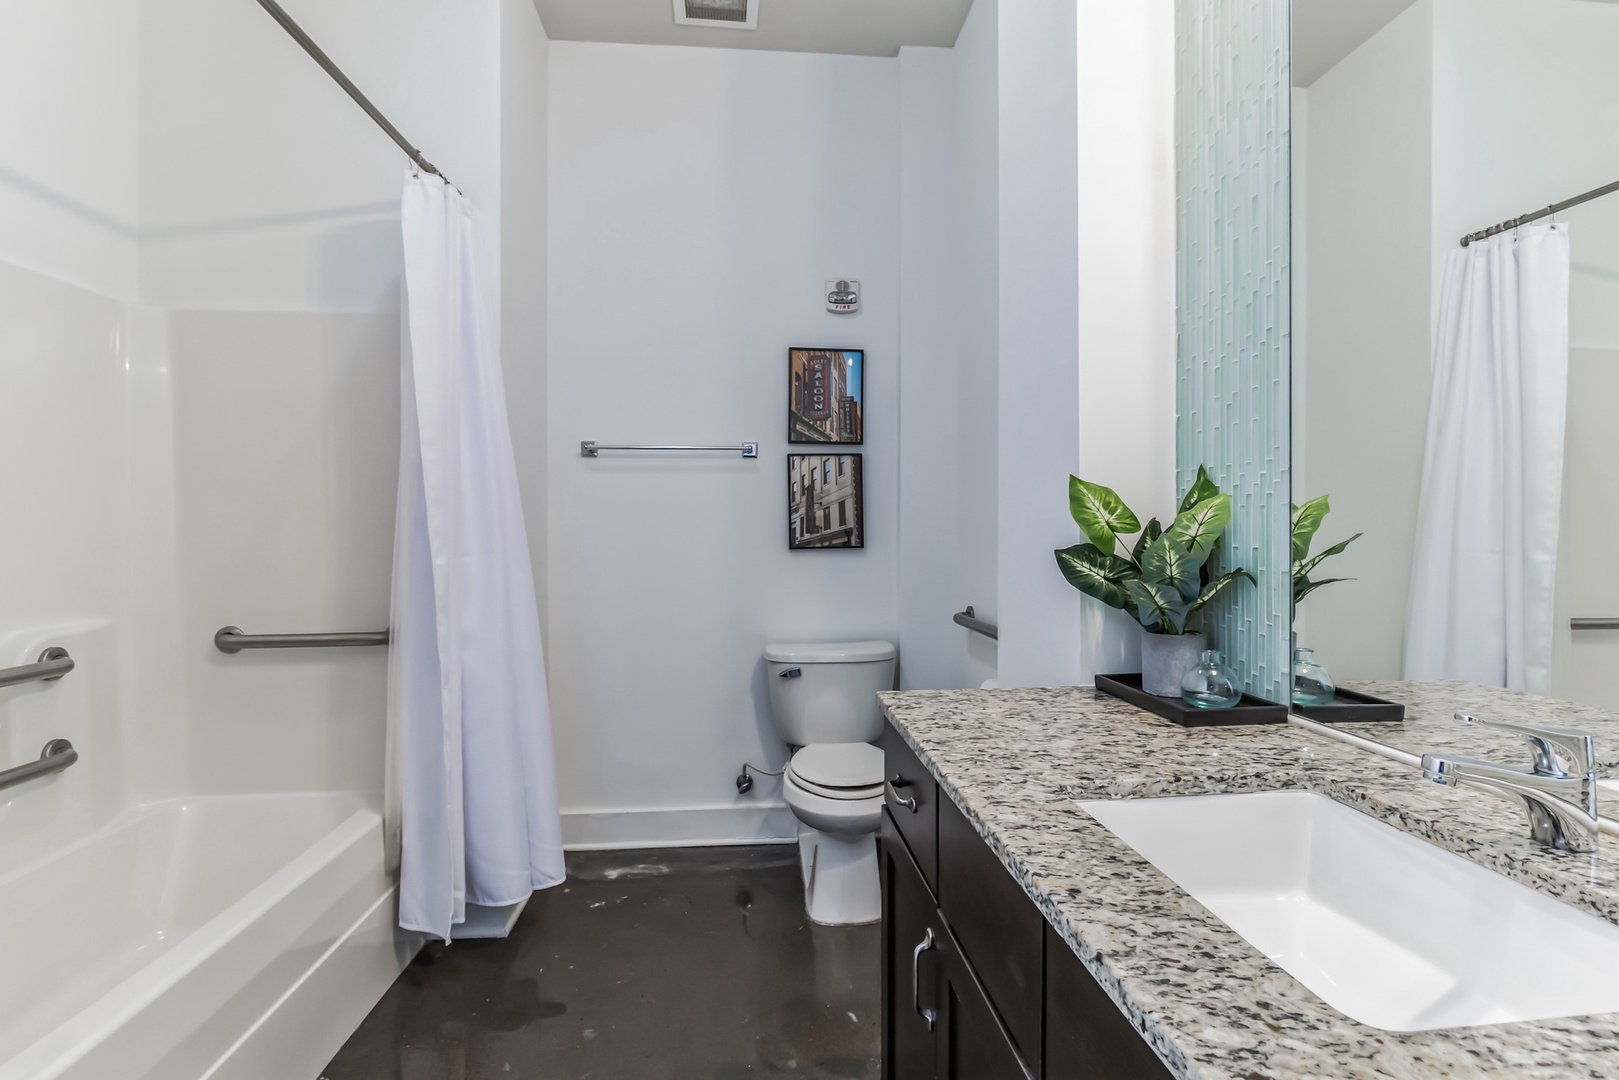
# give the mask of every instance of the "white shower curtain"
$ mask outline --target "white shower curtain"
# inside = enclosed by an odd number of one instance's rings
[[[1502,234],[1449,253],[1443,284],[1405,642],[1405,676],[1412,679],[1460,679],[1540,693],[1548,693],[1567,394],[1570,249],[1566,223]]]
[[[407,174],[402,202],[404,253],[400,471],[394,559],[388,706],[388,829],[400,871],[399,926],[447,940],[470,902],[494,907],[512,904],[564,877],[541,639],[496,344],[485,309],[470,203],[437,176]]]

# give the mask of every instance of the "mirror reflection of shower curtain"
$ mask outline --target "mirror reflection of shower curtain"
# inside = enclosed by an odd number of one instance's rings
[[[1568,377],[1570,248],[1566,223],[1507,232],[1449,253],[1443,282],[1405,641],[1405,677],[1412,679],[1460,679],[1544,694],[1549,692]]]
[[[407,174],[401,209],[405,267],[400,474],[394,555],[388,711],[387,829],[400,855],[399,925],[447,940],[471,903],[501,909],[563,879],[564,870],[542,644],[498,353],[484,300],[470,204],[438,176]]]

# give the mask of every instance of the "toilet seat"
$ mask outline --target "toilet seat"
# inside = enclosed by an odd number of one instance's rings
[[[867,743],[829,743],[806,746],[797,751],[787,765],[787,774],[804,791],[829,799],[854,801],[881,797],[884,762],[883,751]]]

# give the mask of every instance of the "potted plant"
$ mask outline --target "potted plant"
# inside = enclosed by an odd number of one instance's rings
[[[1188,620],[1238,579],[1255,580],[1244,568],[1216,576],[1208,563],[1231,517],[1230,495],[1221,493],[1202,466],[1168,530],[1155,517],[1145,526],[1112,489],[1071,476],[1069,488],[1070,513],[1089,542],[1054,551],[1064,579],[1084,594],[1132,615],[1146,631],[1142,646],[1144,691],[1161,696],[1179,697],[1181,679],[1203,649],[1203,634],[1187,630]],[[1141,533],[1122,557],[1117,551],[1120,537]]]

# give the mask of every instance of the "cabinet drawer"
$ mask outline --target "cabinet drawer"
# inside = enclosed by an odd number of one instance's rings
[[[939,858],[938,891],[941,911],[1022,1057],[1038,1075],[1041,1067],[1044,917],[955,804],[947,798],[940,801],[938,833]]]
[[[1091,1080],[1114,1077],[1135,1080],[1169,1080],[1171,1073],[1056,931],[1046,925],[1046,1080]]]
[[[927,885],[935,896],[938,891],[938,792],[936,782],[892,725],[886,722],[878,744],[885,754],[885,802]]]

